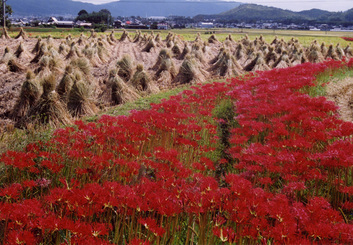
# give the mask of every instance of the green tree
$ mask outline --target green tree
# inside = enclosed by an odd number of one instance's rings
[[[109,24],[112,23],[113,19],[111,15],[111,12],[107,9],[103,9],[99,11],[99,13],[102,17],[103,21],[103,23]]]
[[[8,20],[8,16],[12,14],[13,12],[12,8],[11,7],[11,6],[6,4],[5,10],[6,18],[6,26],[9,26],[10,25],[10,21]],[[0,12],[0,24],[2,28],[3,25],[3,12],[2,7],[3,2],[4,1],[0,0],[1,11]]]
[[[158,23],[157,22],[153,22],[150,27],[152,29],[158,29]]]
[[[350,10],[346,11],[344,19],[346,20],[344,21],[350,21],[348,22],[353,21],[353,8],[351,9]]]
[[[109,10],[105,9],[103,9],[98,12],[94,12],[85,14],[86,13],[82,10],[81,10],[76,18],[76,20],[84,21],[89,22],[95,24],[107,24],[112,23],[113,19]]]
[[[83,9],[79,11],[78,16],[79,17],[84,15],[88,15],[88,12],[85,10]]]

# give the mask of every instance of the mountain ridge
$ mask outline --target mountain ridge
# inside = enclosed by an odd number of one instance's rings
[[[214,15],[198,15],[194,17],[195,20],[212,19],[224,21],[241,21],[245,22],[264,21],[295,22],[349,22],[353,21],[353,8],[343,12],[332,12],[324,10],[317,9],[313,9],[296,12],[290,10],[286,10],[274,7],[269,7],[261,5],[253,4],[242,4],[230,10]]]
[[[241,4],[237,2],[215,1],[203,1],[171,0],[126,0],[97,5],[93,4],[69,0],[25,0],[10,0],[12,1],[7,3],[13,8],[14,15],[23,16],[30,16],[71,15],[76,16],[79,11],[83,9],[89,12],[95,11],[97,12],[102,9],[107,9],[111,12],[112,16],[163,16],[176,15],[190,17],[200,14],[215,14],[226,11]]]

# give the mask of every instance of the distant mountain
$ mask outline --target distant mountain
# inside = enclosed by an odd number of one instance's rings
[[[307,18],[318,19],[329,15],[332,14],[331,12],[318,9],[312,9],[310,10],[306,10],[298,12],[298,14],[299,14]]]
[[[244,20],[260,20],[265,18],[266,19],[272,19],[274,20],[286,18],[292,18],[296,16],[297,15],[293,12],[288,10],[284,10],[279,8],[262,6],[263,5],[249,4],[244,4],[225,12],[219,14],[219,17],[224,18],[235,17]]]
[[[191,17],[200,14],[215,14],[229,10],[240,5],[240,3],[234,2],[207,0],[156,0],[123,0],[105,4],[97,5],[69,0],[12,0],[7,2],[12,8],[15,15],[25,16],[36,15],[40,16],[59,15],[71,15],[76,16],[79,11],[83,9],[89,12],[96,11],[103,9],[108,9],[112,14],[112,16],[139,16],[143,17],[148,16],[165,16],[174,15]]]
[[[244,22],[267,21],[290,22],[294,22],[298,23],[302,22],[306,22],[347,23],[353,21],[353,9],[343,12],[331,12],[317,9],[313,9],[304,11],[296,12],[273,7],[269,7],[255,4],[242,4],[233,9],[214,15],[203,15],[201,14],[194,17],[195,20],[214,19],[220,21],[233,21]]]
[[[95,10],[95,5],[78,2],[76,2],[69,0],[24,0],[11,0],[6,3],[11,6],[13,10],[13,15],[28,16],[34,15],[39,16],[46,16],[55,14],[66,15],[64,14],[71,15],[75,15],[83,8],[87,10],[87,11],[91,11]]]

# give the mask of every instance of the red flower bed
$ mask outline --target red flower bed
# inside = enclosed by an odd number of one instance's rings
[[[353,227],[351,223],[352,201],[353,124],[338,119],[335,105],[322,98],[314,98],[304,93],[315,85],[315,76],[321,73],[351,67],[352,62],[328,61],[321,64],[306,63],[295,67],[251,74],[241,78],[235,78],[226,83],[212,83],[193,88],[153,106],[151,110],[134,112],[129,116],[103,116],[98,123],[85,123],[77,121],[75,126],[57,130],[50,141],[27,145],[25,152],[7,152],[1,156],[0,161],[5,165],[1,176],[3,185],[0,191],[0,233],[2,242],[8,244],[26,243],[101,244],[188,244],[195,241],[199,244],[244,243],[353,243]],[[220,129],[227,129],[228,120],[214,118],[212,110],[225,100],[233,100],[236,123],[230,127],[229,146],[220,150]],[[218,169],[225,170],[219,175]]]
[[[347,41],[351,41],[352,43],[353,39],[352,37],[340,37],[343,39]]]

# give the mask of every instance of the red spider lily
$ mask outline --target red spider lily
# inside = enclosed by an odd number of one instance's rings
[[[267,177],[262,177],[258,179],[259,182],[264,185],[269,185],[273,184],[273,182],[271,178]]]
[[[42,166],[45,167],[50,170],[54,173],[59,173],[64,166],[65,165],[59,164],[57,164],[52,162],[48,160],[43,160],[41,163]]]
[[[42,217],[44,214],[41,203],[35,199],[28,199],[21,203],[17,203],[11,204],[6,203],[0,206],[1,213],[0,217],[2,220],[6,220],[7,224],[7,229],[11,229],[15,230],[25,228],[29,229],[33,229],[37,227],[36,220],[38,217]]]
[[[349,41],[353,42],[353,38],[351,37],[340,37],[343,39],[347,41]]]
[[[342,193],[346,193],[350,195],[352,195],[353,193],[353,187],[351,186],[349,187],[342,187],[341,190]]]
[[[137,221],[141,224],[147,229],[151,231],[151,232],[157,236],[164,236],[162,235],[166,232],[164,228],[157,225],[157,223],[155,219],[149,218],[141,218]]]
[[[292,182],[290,183],[283,188],[283,193],[287,193],[289,194],[293,193],[297,191],[305,190],[306,188],[304,183],[302,182]]]
[[[0,218],[5,225],[5,242],[12,235],[34,234],[37,243],[51,241],[59,234],[69,234],[66,242],[74,244],[109,244],[109,239],[126,244],[150,244],[152,237],[164,244],[186,231],[186,237],[198,236],[199,243],[207,243],[218,237],[224,241],[240,243],[316,243],[352,243],[352,226],[349,222],[351,209],[351,174],[353,142],[351,138],[353,131],[353,123],[339,121],[336,107],[322,97],[314,98],[304,93],[315,84],[315,75],[325,72],[330,73],[353,66],[353,61],[330,61],[319,64],[307,63],[296,67],[249,74],[223,83],[208,84],[188,90],[161,103],[152,105],[151,110],[131,112],[130,116],[102,116],[97,123],[76,122],[75,126],[57,130],[49,141],[28,145],[24,152],[8,152],[2,155],[0,161],[5,164],[3,175],[4,185],[1,190]],[[217,152],[217,123],[212,117],[212,109],[223,99],[233,100],[238,127],[231,129],[230,146],[226,151],[230,159],[219,159]],[[216,165],[225,164],[231,168],[227,174],[218,179],[214,178]]]
[[[108,228],[106,224],[98,223],[94,223],[90,225],[92,226],[91,230],[92,234],[94,237],[105,236],[109,234],[109,230],[111,229],[111,223],[109,227]]]
[[[7,165],[15,167],[21,169],[27,168],[35,165],[34,159],[36,155],[35,154],[30,152],[26,153],[22,152],[16,152],[8,151],[0,156],[0,161],[4,163]]]
[[[37,244],[36,238],[35,238],[34,234],[28,231],[10,231],[7,236],[6,243],[7,244],[11,245],[26,244],[26,245]]]
[[[229,242],[230,244],[234,242],[235,242],[236,235],[235,231],[231,228],[227,227],[214,227],[212,230],[213,234],[221,239],[222,242]]]
[[[226,220],[223,216],[219,215],[217,215],[217,216],[214,220],[215,226],[217,227],[225,223],[226,221]]]
[[[20,195],[23,188],[21,185],[21,184],[16,183],[14,184],[13,184],[8,187],[6,187],[0,190],[0,197],[5,197],[7,199],[15,199],[19,198]]]
[[[32,188],[37,186],[37,182],[33,180],[26,180],[22,182],[22,186],[25,188]]]

